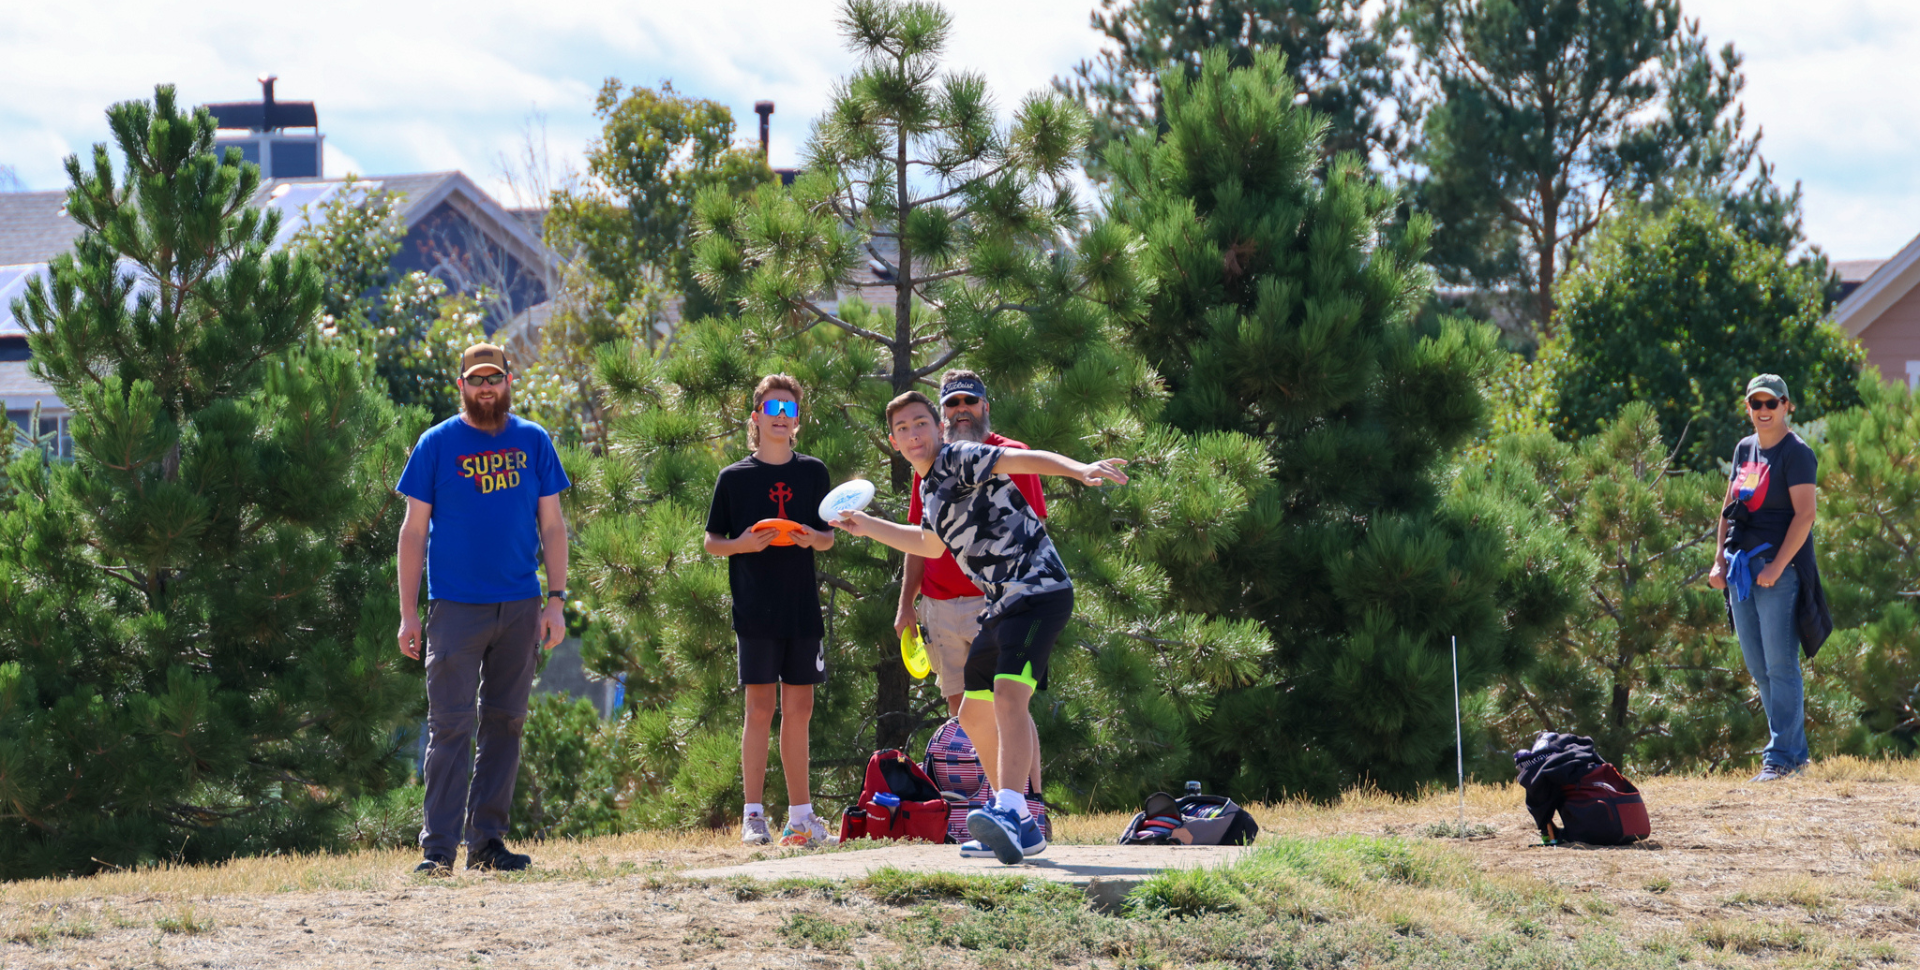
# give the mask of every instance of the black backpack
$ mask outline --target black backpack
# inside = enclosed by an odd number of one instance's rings
[[[1590,737],[1542,732],[1532,747],[1514,753],[1519,782],[1526,791],[1526,803],[1546,845],[1574,842],[1596,845],[1625,845],[1650,837],[1650,817],[1639,790],[1597,752]],[[1557,812],[1562,823],[1556,827],[1552,818]]]
[[[1253,816],[1228,798],[1220,795],[1192,794],[1177,799],[1164,792],[1155,792],[1145,800],[1142,811],[1135,816],[1117,841],[1123,845],[1245,845],[1253,842],[1260,830]]]

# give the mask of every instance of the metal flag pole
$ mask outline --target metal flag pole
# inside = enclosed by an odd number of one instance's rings
[[[1466,838],[1464,786],[1464,752],[1459,679],[1457,635],[1453,635],[1451,639],[1452,650],[1456,723],[1456,755],[1459,792],[1459,837]]]

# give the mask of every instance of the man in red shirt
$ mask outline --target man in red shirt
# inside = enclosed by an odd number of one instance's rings
[[[916,616],[924,629],[928,654],[952,714],[957,717],[964,694],[964,669],[972,642],[980,631],[979,615],[985,607],[985,595],[961,570],[950,551],[934,561],[908,554],[895,624],[897,636],[916,622]],[[1010,448],[1027,449],[1027,445],[992,432],[985,383],[970,369],[953,369],[943,376],[939,401],[943,413],[944,437],[948,442],[969,441]],[[1047,513],[1039,475],[1013,475],[1011,480],[1038,517],[1044,521]],[[922,523],[921,477],[916,473],[913,479],[908,520],[911,525]],[[1033,792],[1040,792],[1040,768],[1036,757],[1030,778]]]

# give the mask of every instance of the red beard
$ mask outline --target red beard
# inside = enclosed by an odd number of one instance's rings
[[[493,401],[489,403],[482,403],[471,394],[463,395],[462,406],[463,412],[470,421],[478,427],[491,429],[503,426],[505,418],[510,409],[512,397],[510,387],[502,385]]]

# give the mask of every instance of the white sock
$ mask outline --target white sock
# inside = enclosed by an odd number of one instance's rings
[[[744,810],[744,815],[749,816],[765,816],[764,803],[745,803]]]
[[[1011,789],[1000,789],[996,796],[996,803],[998,807],[1004,810],[1015,812],[1018,817],[1023,819],[1031,817],[1024,795]]]
[[[790,805],[789,818],[789,823],[796,823],[805,821],[813,816],[812,803],[797,803]]]

